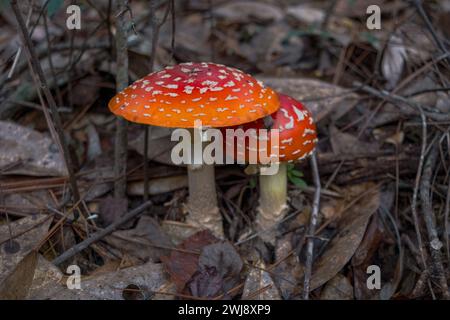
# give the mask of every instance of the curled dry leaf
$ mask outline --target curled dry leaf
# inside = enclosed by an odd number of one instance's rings
[[[182,292],[187,283],[198,269],[198,264],[199,256],[203,247],[218,241],[218,239],[212,235],[209,231],[205,230],[196,233],[185,240],[176,248],[178,250],[173,250],[169,256],[163,257],[161,259],[165,266],[169,274],[171,279],[177,287],[178,292]]]
[[[44,134],[8,121],[0,121],[0,169],[9,174],[18,174],[36,176],[62,176],[67,174],[64,162],[60,154],[57,146],[48,135]]]
[[[405,63],[406,51],[402,38],[397,35],[393,34],[390,38],[387,45],[386,49],[383,55],[381,66],[382,73],[384,77],[387,81],[387,89],[391,89],[395,87],[399,80],[402,74]]]
[[[276,91],[289,95],[303,103],[312,114],[315,120],[319,121],[325,118],[333,111],[333,119],[337,119],[353,108],[358,100],[358,95],[346,89],[318,80],[302,78],[285,78],[263,77],[256,77],[267,85],[271,87]]]
[[[227,292],[238,284],[239,275],[244,263],[234,247],[228,242],[224,241],[208,245],[203,248],[199,258],[198,269],[189,283],[189,288],[193,296],[214,298],[223,293],[225,298],[229,298]]]

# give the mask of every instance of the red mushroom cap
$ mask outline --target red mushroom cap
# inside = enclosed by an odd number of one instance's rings
[[[282,94],[278,94],[280,104],[280,108],[274,113],[270,115],[273,121],[271,129],[279,129],[279,161],[284,162],[290,162],[303,159],[312,153],[318,140],[317,138],[316,127],[310,112],[298,101],[287,95]],[[266,128],[263,119],[259,119],[253,122],[244,124],[236,127],[244,130],[253,129],[257,130]],[[270,154],[264,150],[254,150],[250,151],[250,142],[246,144],[246,158],[248,162],[250,152],[259,152],[258,156],[258,162],[261,157],[259,155],[263,153],[268,156]],[[268,132],[267,148],[270,148],[272,144],[270,135]],[[238,151],[243,149],[238,143],[235,147],[235,157]],[[258,139],[258,136],[253,136],[248,139]]]
[[[115,114],[133,122],[168,127],[190,128],[194,126],[195,120],[201,120],[203,126],[218,127],[232,126],[253,121],[276,111],[279,106],[278,98],[276,93],[249,75],[237,69],[217,64],[204,62],[202,63],[185,63],[167,67],[161,71],[152,73],[135,82],[114,96],[109,103],[109,109]]]

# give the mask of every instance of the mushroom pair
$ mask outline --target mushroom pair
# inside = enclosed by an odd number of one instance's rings
[[[280,129],[280,161],[291,161],[305,156],[312,151],[316,140],[314,124],[308,112],[298,102],[287,96],[279,95],[249,75],[237,69],[218,64],[204,63],[185,63],[167,67],[161,71],[152,73],[130,85],[111,99],[108,106],[113,113],[133,122],[164,127],[193,129],[200,120],[203,127],[221,128],[243,125],[246,129],[253,126],[257,129],[265,126],[262,118],[271,115],[274,127]],[[222,219],[218,209],[215,185],[214,165],[203,164],[200,166],[188,164],[188,177],[189,197],[187,205],[188,214],[187,221],[197,226],[209,229],[219,237],[223,237]],[[261,176],[261,195],[258,225],[264,226],[265,215],[273,210],[285,208],[287,183],[286,176],[286,167],[283,163],[275,176]],[[268,209],[260,209],[267,206]]]

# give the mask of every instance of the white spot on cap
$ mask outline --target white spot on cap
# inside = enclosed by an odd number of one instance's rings
[[[235,86],[235,83],[232,81],[228,81],[227,83],[222,86],[227,87],[231,87]]]
[[[229,95],[225,98],[225,101],[234,100],[238,99],[238,97]]]
[[[178,85],[176,84],[169,84],[162,87],[164,87],[170,89],[177,89],[178,87]]]
[[[280,109],[282,112],[285,118],[286,118],[290,121],[285,125],[285,129],[290,129],[294,128],[294,120],[293,116],[290,116],[286,109]]]
[[[184,90],[182,91],[188,94],[191,94],[194,88],[195,87],[189,86],[185,86]]]
[[[300,121],[304,120],[304,116],[303,112],[293,105],[292,106],[294,111],[297,117],[298,121]]]

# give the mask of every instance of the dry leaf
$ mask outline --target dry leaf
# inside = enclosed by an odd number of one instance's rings
[[[24,299],[28,293],[32,281],[36,266],[37,260],[37,256],[34,250],[36,245],[46,234],[52,220],[49,216],[43,215],[35,215],[18,220],[10,223],[10,227],[12,232],[12,239],[10,242],[10,236],[9,229],[7,224],[0,225],[0,299]]]
[[[387,85],[386,87],[388,90],[394,88],[400,79],[404,68],[406,55],[406,50],[402,38],[394,34],[390,38],[383,56],[381,64],[382,73],[384,77],[387,81]]]
[[[313,266],[313,272],[311,280],[311,291],[323,285],[336,275],[347,263],[351,259],[363,238],[369,220],[372,215],[378,208],[380,204],[380,194],[378,189],[374,189],[373,184],[368,183],[347,188],[342,193],[356,197],[369,190],[373,189],[373,191],[365,195],[360,200],[345,211],[338,223],[338,232],[329,243],[326,247],[326,251],[319,257]],[[359,192],[355,195],[355,190]]]
[[[64,162],[60,154],[57,146],[48,135],[35,131],[27,127],[21,126],[11,122],[4,121],[0,121],[0,170],[4,169],[4,173],[13,174],[18,174],[36,176],[63,176],[67,174]]]
[[[245,282],[244,288],[242,296],[242,300],[281,300],[280,294],[270,274],[266,271],[266,267],[263,261],[260,259],[250,271]]]
[[[203,231],[198,232],[181,243],[177,248],[179,250],[173,250],[169,256],[161,258],[172,280],[176,285],[179,293],[182,291],[188,282],[198,269],[198,262],[200,253],[202,248],[219,240],[211,234],[207,229]]]
[[[303,103],[312,114],[315,120],[319,121],[323,119],[333,112],[333,119],[337,119],[348,112],[352,108],[353,108],[358,100],[358,95],[343,88],[318,80],[302,78],[285,78],[263,77],[256,77],[260,80],[275,90],[282,93],[289,95]]]

